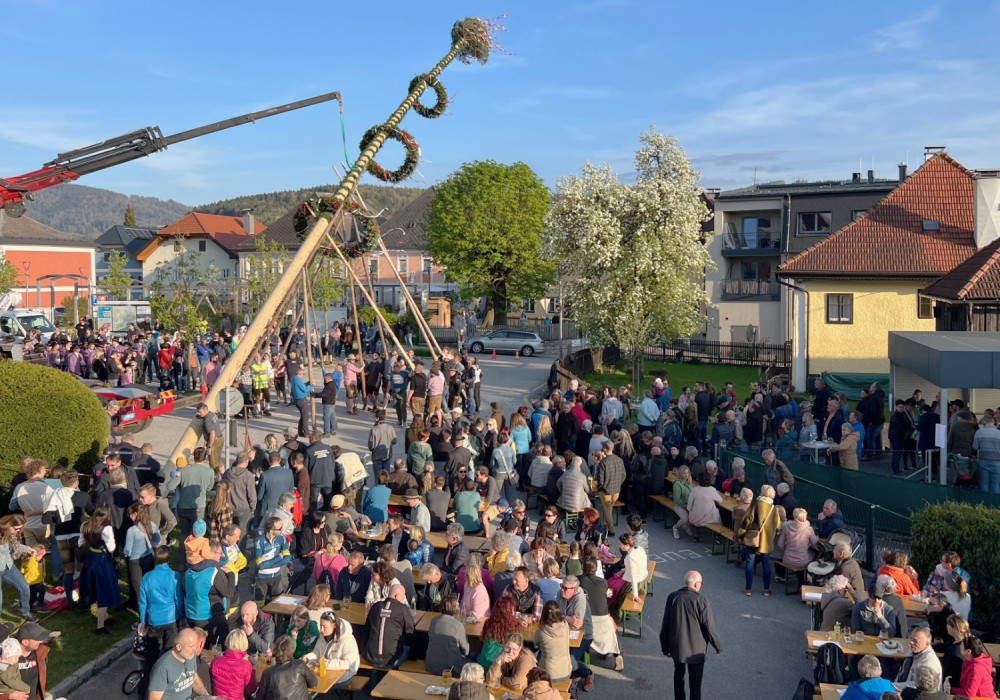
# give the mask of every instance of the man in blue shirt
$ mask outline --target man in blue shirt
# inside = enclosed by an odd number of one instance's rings
[[[292,377],[290,389],[291,397],[299,412],[298,433],[299,437],[305,437],[309,432],[307,414],[309,407],[309,400],[311,389],[311,383],[306,380],[306,368],[300,365],[296,374]]]
[[[407,393],[409,384],[410,372],[406,369],[402,360],[397,360],[393,366],[393,370],[389,378],[391,393],[398,420],[400,426],[405,426],[407,419]]]

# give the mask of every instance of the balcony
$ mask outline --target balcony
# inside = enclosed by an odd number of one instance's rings
[[[777,282],[765,279],[750,280],[734,279],[726,279],[721,281],[721,301],[778,301],[780,297],[780,288]]]
[[[723,244],[722,255],[728,257],[771,256],[781,256],[781,236],[779,232],[758,231],[746,232],[727,231],[723,235]]]

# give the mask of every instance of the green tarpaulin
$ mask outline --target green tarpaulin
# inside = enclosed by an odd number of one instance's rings
[[[889,383],[889,375],[865,373],[831,373],[823,372],[822,376],[828,388],[833,392],[843,392],[851,400],[859,400],[861,389],[869,389],[872,383],[880,382],[884,390],[888,391]]]

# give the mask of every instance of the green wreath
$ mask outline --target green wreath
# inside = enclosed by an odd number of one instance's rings
[[[344,252],[350,258],[357,258],[375,250],[378,246],[381,230],[374,217],[356,202],[350,202],[346,207],[345,213],[353,215],[356,221],[360,222],[359,238],[344,242]],[[293,217],[293,226],[298,236],[302,238],[315,222],[321,218],[332,220],[336,212],[342,208],[341,203],[331,197],[309,199],[300,205]],[[328,246],[323,250],[332,251]]]
[[[405,149],[405,158],[403,163],[397,170],[387,171],[373,159],[369,163],[368,172],[378,179],[387,182],[398,183],[408,178],[416,169],[419,162],[419,147],[410,133],[397,127],[391,127],[385,124],[379,124],[366,131],[360,143],[360,149],[363,153],[378,133],[384,132],[387,139],[393,139],[399,141]]]
[[[441,81],[436,78],[432,78],[427,74],[422,74],[413,78],[408,88],[408,92],[415,90],[421,81],[425,81],[428,87],[434,90],[437,100],[433,107],[427,107],[421,104],[419,99],[413,103],[413,110],[421,116],[429,119],[433,119],[439,117],[444,114],[448,102],[446,89]]]

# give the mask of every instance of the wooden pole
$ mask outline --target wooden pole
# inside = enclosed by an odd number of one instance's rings
[[[274,290],[262,306],[240,344],[223,367],[216,383],[206,397],[205,402],[211,412],[218,410],[220,393],[239,376],[240,369],[250,356],[259,339],[267,332],[268,326],[289,289],[298,279],[301,272],[310,262],[330,229],[331,221],[322,217],[312,228],[289,263]],[[433,82],[455,58],[467,48],[466,40],[461,39],[452,45],[451,49],[429,72],[426,79],[419,80],[403,101],[384,123],[387,128],[398,127],[403,118],[428,87],[428,81]],[[342,181],[332,200],[342,206],[356,187],[359,180],[385,142],[387,130],[379,130],[358,158],[351,170]],[[175,468],[177,458],[183,455],[190,461],[190,453],[197,445],[203,423],[202,419],[194,417],[168,459],[168,465]],[[339,247],[334,241],[334,247],[339,251]]]
[[[339,247],[334,243],[333,249],[344,263],[352,279],[357,285],[362,294],[373,308],[376,314],[384,325],[386,321],[381,317],[381,313],[374,300],[349,264],[347,259]],[[408,354],[403,346],[391,329],[386,325],[386,331],[399,351],[410,370],[414,370],[414,365]],[[332,236],[329,240],[333,241]]]
[[[354,317],[355,334],[358,344],[358,357],[361,362],[361,369],[360,373],[361,385],[361,398],[364,406],[367,394],[366,390],[365,365],[363,346],[360,336],[360,331],[359,318],[356,295],[353,282],[350,286],[351,295],[352,309]],[[348,356],[352,349],[348,348]]]
[[[307,374],[311,383],[314,379],[313,374],[312,356],[313,356],[311,341],[312,339],[309,312],[309,292],[307,270],[303,267],[302,274],[303,302],[303,309],[305,321],[306,341],[306,350],[307,358],[306,362]],[[311,432],[315,432],[316,426],[316,422],[315,401],[310,397],[311,427]]]

